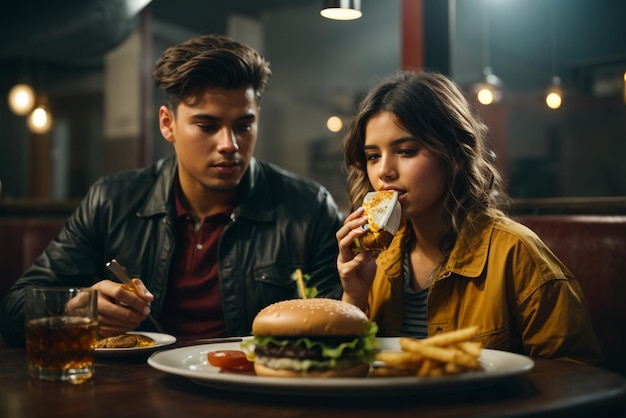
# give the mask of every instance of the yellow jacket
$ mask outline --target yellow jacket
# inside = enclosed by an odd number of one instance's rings
[[[530,229],[507,218],[490,219],[484,215],[473,233],[464,226],[446,263],[432,283],[427,300],[428,335],[475,325],[479,327],[476,341],[481,341],[484,347],[521,353],[534,357],[559,358],[601,366],[602,356],[599,343],[592,329],[583,294],[578,282],[567,268]],[[399,336],[404,312],[402,289],[402,251],[412,227],[406,222],[398,232],[389,249],[381,253],[377,260],[378,268],[369,297],[368,315],[379,327],[379,336]]]

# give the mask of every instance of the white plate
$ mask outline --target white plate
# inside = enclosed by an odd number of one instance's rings
[[[473,388],[485,384],[492,384],[502,378],[509,377],[527,372],[535,365],[530,357],[497,350],[483,349],[479,360],[484,370],[480,371],[432,378],[406,377],[322,378],[278,378],[239,374],[220,373],[220,369],[209,364],[207,358],[207,352],[218,350],[240,349],[240,342],[221,342],[223,343],[206,344],[161,351],[153,354],[148,359],[148,365],[162,371],[191,379],[195,383],[219,389],[278,395],[283,396],[287,394],[303,396],[311,395],[318,396],[384,395],[410,393],[414,394],[423,391],[439,391],[458,390],[464,388]],[[398,349],[399,343],[397,338],[379,338],[379,348],[386,350]]]
[[[129,332],[126,334],[134,334],[147,336],[155,340],[155,345],[144,347],[122,348],[96,348],[95,353],[96,357],[112,357],[135,356],[141,354],[147,354],[176,342],[176,338],[172,335],[160,333],[146,332],[138,331],[140,332]]]

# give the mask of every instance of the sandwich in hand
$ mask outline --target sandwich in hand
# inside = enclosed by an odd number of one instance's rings
[[[363,201],[364,214],[368,217],[368,223],[363,226],[368,232],[356,238],[352,247],[355,252],[359,253],[364,251],[377,250],[384,250],[388,248],[400,225],[401,209],[398,199],[398,191],[385,190],[367,193]]]
[[[242,342],[242,348],[249,360],[254,362],[255,373],[259,376],[286,377],[357,377],[367,375],[377,352],[375,335],[377,328],[360,309],[353,305],[333,299],[314,298],[285,300],[268,306],[259,312],[253,321],[252,328],[253,337]]]

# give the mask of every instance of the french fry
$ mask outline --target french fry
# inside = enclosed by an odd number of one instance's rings
[[[477,357],[479,356],[482,348],[482,344],[478,342],[472,342],[466,341],[468,342],[461,342],[456,345],[456,347],[470,355]]]
[[[478,331],[478,327],[470,327],[444,333],[422,340],[405,337],[400,337],[401,352],[381,352],[377,354],[376,360],[383,362],[384,366],[378,367],[372,372],[372,376],[396,376],[411,375],[421,377],[431,377],[461,373],[472,370],[479,370],[481,366],[478,360],[482,347],[482,343],[470,341]]]
[[[408,352],[381,352],[376,355],[376,360],[384,362],[388,366],[400,369],[416,369],[424,360],[424,358],[414,353]]]
[[[446,374],[456,374],[460,373],[464,371],[464,368],[459,365],[455,363],[445,363],[444,366],[444,370]]]
[[[400,338],[401,347],[404,349],[402,343],[409,344],[416,342],[437,346],[449,346],[461,342],[467,341],[476,335],[478,329],[477,325],[476,326],[470,327],[443,333],[422,340],[418,340],[406,337]]]
[[[470,368],[474,368],[478,366],[477,358],[453,347],[446,347],[432,346],[428,344],[419,343],[410,345],[410,352],[420,354],[421,356],[436,360],[442,363],[455,363]]]
[[[432,373],[433,367],[433,363],[431,359],[425,358],[420,367],[417,370],[416,375],[420,377],[424,377],[430,375],[428,374]]]
[[[444,370],[442,366],[441,368],[441,365],[437,365],[437,366],[431,369],[428,375],[430,377],[434,377],[441,376],[444,374]]]

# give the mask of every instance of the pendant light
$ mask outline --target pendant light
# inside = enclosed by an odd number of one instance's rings
[[[561,81],[558,76],[554,76],[552,80],[552,85],[548,89],[546,93],[545,101],[547,106],[551,109],[557,109],[561,107],[562,101],[562,90],[560,86]]]
[[[324,5],[320,13],[323,17],[334,20],[354,20],[359,18],[362,16],[361,7],[361,0],[325,0]]]
[[[488,105],[499,102],[503,96],[501,91],[502,83],[500,78],[493,74],[491,67],[488,66],[483,69],[483,80],[475,85],[474,89],[478,102],[484,105]]]
[[[28,116],[27,121],[27,125],[29,129],[32,133],[39,134],[46,134],[50,129],[52,127],[53,119],[47,104],[47,98],[43,97],[39,99],[39,103],[35,108]]]
[[[557,58],[557,45],[555,33],[555,22],[553,6],[553,1],[550,0],[548,5],[549,7],[549,24],[551,47],[551,70],[553,75],[551,85],[547,88],[545,98],[546,105],[551,109],[556,110],[562,105],[563,92],[561,86],[561,81],[560,77],[556,75],[558,73]]]
[[[489,38],[490,30],[489,25],[488,12],[484,0],[482,1],[483,14],[483,76],[481,80],[473,85],[473,91],[479,103],[486,105],[499,102],[502,97],[502,82],[500,78],[494,74],[493,70],[490,63],[490,51]]]
[[[9,92],[8,99],[8,103],[11,111],[17,115],[22,116],[27,115],[34,108],[35,102],[35,90],[28,84],[20,83],[13,86]]]

